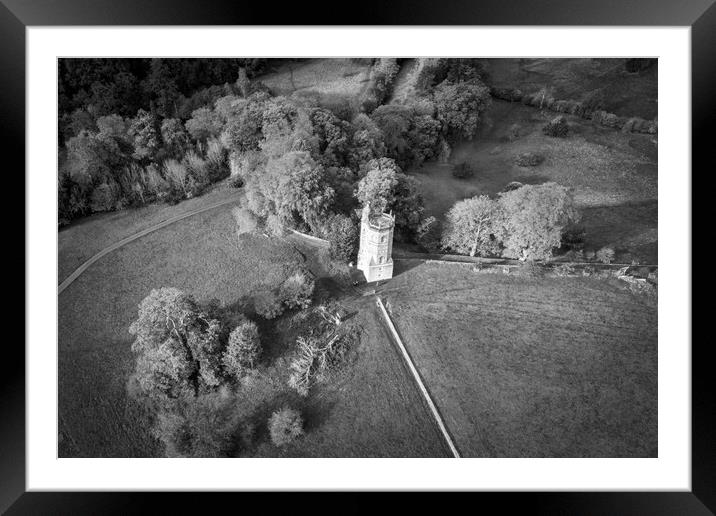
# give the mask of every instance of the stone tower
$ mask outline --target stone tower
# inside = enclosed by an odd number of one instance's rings
[[[362,209],[361,219],[360,242],[357,263],[357,268],[364,272],[367,282],[371,282],[391,278],[393,273],[392,246],[395,217],[384,212],[377,216],[371,215],[369,202]]]

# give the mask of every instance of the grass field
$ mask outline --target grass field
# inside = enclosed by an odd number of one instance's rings
[[[126,237],[178,215],[227,199],[240,198],[241,191],[229,187],[224,183],[216,185],[208,192],[201,196],[172,205],[164,203],[157,203],[134,209],[127,209],[101,214],[97,214],[79,219],[58,232],[58,284],[68,276],[80,265],[89,258],[106,247]]]
[[[262,237],[244,236],[238,246],[229,205],[188,218],[130,243],[98,261],[60,295],[58,324],[60,456],[101,457],[155,456],[162,453],[138,407],[126,397],[125,385],[134,363],[128,326],[136,318],[138,302],[154,287],[175,286],[195,295],[200,302],[216,297],[224,303],[243,302],[248,297],[282,282],[292,265],[305,259],[291,245]],[[259,432],[259,445],[250,454],[300,456],[444,456],[442,441],[376,319],[370,306],[358,301],[354,308],[364,332],[354,360],[336,382],[318,387],[304,402],[286,388],[286,363],[294,339],[289,317],[262,326],[268,361],[261,367],[261,380],[253,390],[269,397],[264,405],[267,410],[286,400],[301,404],[307,416],[308,435],[284,450],[274,449]],[[100,221],[90,220],[93,230],[109,240],[116,226],[109,225],[102,234]],[[72,233],[83,246],[89,237],[78,230]],[[125,231],[130,225],[122,223],[119,228]]]
[[[368,82],[371,67],[369,63],[357,63],[349,59],[334,58],[330,59],[311,59],[295,62],[288,60],[280,60],[273,70],[257,78],[270,88],[277,95],[289,95],[295,92],[313,91],[323,94],[333,94],[349,97],[358,95]]]
[[[596,249],[605,245],[613,245],[623,260],[635,258],[650,263],[657,263],[657,173],[656,142],[651,135],[625,134],[569,115],[570,133],[567,138],[554,138],[543,135],[541,128],[554,113],[543,114],[539,110],[519,104],[494,100],[487,112],[481,133],[472,141],[458,144],[453,151],[449,164],[429,163],[407,172],[419,180],[428,213],[441,220],[456,201],[481,194],[494,196],[513,180],[529,185],[552,181],[573,188],[576,204],[583,212],[587,246]],[[515,156],[524,152],[536,152],[544,156],[544,162],[535,167],[519,167],[514,162]],[[476,173],[471,179],[457,179],[452,176],[453,163],[470,163]],[[519,125],[519,137],[512,142],[508,137],[509,129],[515,124]]]
[[[536,59],[484,59],[492,84],[498,87],[516,87],[527,93],[537,92],[544,87],[551,87],[555,99],[581,100],[585,94],[598,89],[604,93],[606,111],[615,113],[619,116],[652,119],[658,115],[658,69],[656,65],[640,73],[628,73],[624,68],[625,59],[540,58]]]
[[[273,446],[266,435],[258,434],[258,447],[244,455],[267,457],[445,457],[449,455],[438,430],[397,354],[392,348],[389,340],[375,313],[372,298],[360,299],[344,303],[349,311],[357,314],[346,323],[356,325],[361,329],[360,345],[349,354],[350,358],[331,382],[314,386],[310,395],[305,400],[285,386],[285,375],[296,335],[292,330],[289,318],[285,318],[274,329],[275,338],[268,367],[262,368],[260,372],[270,378],[273,384],[282,386],[263,414],[263,422],[270,414],[271,410],[286,404],[299,407],[306,418],[306,435],[282,449]]]
[[[480,457],[656,457],[657,451],[657,300],[632,294],[617,280],[610,281],[587,278],[526,278],[473,272],[465,266],[424,264],[408,269],[398,261],[397,276],[385,284],[382,296],[389,304],[396,326],[433,396],[463,456]]]

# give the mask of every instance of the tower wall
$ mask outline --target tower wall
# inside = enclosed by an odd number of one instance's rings
[[[366,207],[363,212],[361,223],[360,240],[357,268],[363,272],[368,282],[391,278],[393,272],[392,245],[394,225],[394,217],[384,214],[376,218],[370,218]]]

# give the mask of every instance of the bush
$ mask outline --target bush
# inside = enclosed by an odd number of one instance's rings
[[[251,233],[257,230],[258,225],[258,221],[255,215],[248,209],[236,206],[232,210],[232,214],[237,225],[237,233],[240,234]]]
[[[542,129],[543,133],[549,136],[556,137],[566,137],[568,132],[568,125],[565,116],[558,116],[546,124]]]
[[[562,236],[562,245],[568,249],[575,250],[579,250],[583,249],[585,240],[586,231],[583,225],[573,225],[567,228],[566,228]]]
[[[523,100],[524,95],[521,90],[514,88],[500,88],[492,87],[491,90],[491,95],[496,98],[507,101],[512,102],[519,102]]]
[[[511,181],[513,182],[508,183],[502,191],[504,192],[508,192],[519,189],[520,187],[524,186],[521,182],[515,181]]]
[[[573,265],[569,263],[564,263],[566,264],[561,264],[553,269],[553,274],[558,277],[564,277],[575,276],[576,272]]]
[[[630,73],[637,73],[647,69],[653,66],[657,63],[657,59],[653,58],[632,58],[626,60],[624,64],[626,71]]]
[[[272,291],[257,294],[254,299],[254,304],[255,312],[266,319],[269,320],[273,319],[279,316],[283,313],[283,306],[278,296]]]
[[[284,407],[274,412],[268,420],[269,431],[272,443],[276,446],[283,446],[291,442],[304,433],[303,426],[303,419],[300,413],[296,410],[288,407]]]
[[[605,264],[609,264],[614,260],[615,254],[614,249],[605,246],[600,249],[596,252],[596,259]]]
[[[315,287],[315,281],[310,273],[306,271],[297,271],[283,282],[279,290],[279,299],[289,308],[307,308],[311,304],[313,292]]]
[[[515,164],[521,167],[532,167],[540,165],[544,161],[544,157],[540,154],[533,152],[527,152],[519,154],[515,158]]]
[[[261,345],[256,324],[250,321],[245,321],[240,324],[230,333],[227,347],[222,356],[222,363],[227,374],[236,379],[240,379],[243,373],[248,369],[253,369],[261,353]]]
[[[521,127],[519,124],[515,123],[510,126],[508,130],[507,139],[512,142],[516,140],[520,137],[520,133]]]
[[[452,174],[455,177],[459,179],[466,179],[471,177],[474,175],[474,171],[471,165],[465,162],[457,164],[453,167]]]

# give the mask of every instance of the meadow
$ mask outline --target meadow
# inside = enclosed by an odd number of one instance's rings
[[[161,456],[162,449],[151,435],[144,413],[127,397],[125,386],[134,364],[128,327],[136,317],[138,304],[153,288],[172,285],[194,295],[200,302],[216,298],[226,305],[242,306],[251,296],[280,284],[296,264],[305,263],[304,255],[287,242],[259,236],[243,236],[237,241],[230,204],[192,217],[149,234],[100,259],[59,296],[58,349],[60,457],[118,457]],[[257,428],[257,446],[248,453],[263,456],[443,456],[445,452],[440,437],[375,317],[371,305],[357,305],[354,319],[364,330],[351,362],[335,382],[318,386],[308,399],[301,399],[286,387],[287,365],[297,331],[291,314],[260,325],[267,353],[252,384],[245,387],[255,395],[251,403],[268,418],[271,410],[288,401],[304,408],[307,420],[307,436],[281,451],[269,445],[264,428]],[[102,224],[90,217],[89,224]]]
[[[586,231],[585,247],[595,249],[608,245],[615,247],[617,258],[628,262],[635,258],[644,263],[657,263],[657,144],[654,135],[627,134],[600,126],[574,116],[567,116],[571,131],[566,138],[556,138],[544,135],[540,128],[556,114],[523,105],[493,99],[480,133],[474,140],[456,144],[448,163],[426,163],[407,172],[417,178],[425,200],[426,212],[441,221],[455,202],[477,195],[495,196],[514,180],[524,184],[536,184],[553,181],[572,189],[577,207],[581,210]],[[545,160],[535,167],[520,167],[515,162],[515,157],[524,152],[539,153]],[[456,163],[468,163],[474,171],[474,176],[463,180],[453,177],[452,171]]]
[[[186,200],[174,205],[159,202],[136,208],[97,214],[79,219],[58,231],[58,283],[60,283],[85,261],[101,250],[125,238],[169,219],[212,204],[232,199],[240,200],[242,191],[230,188],[224,181],[211,187],[209,191],[201,196]]]
[[[591,92],[600,91],[603,95],[604,109],[619,116],[652,119],[658,116],[658,67],[654,66],[637,73],[630,73],[625,70],[624,59],[536,58],[511,59],[485,59],[481,60],[489,74],[491,83],[497,87],[516,87],[527,93],[535,92],[547,86],[555,99],[574,100],[578,101]]]
[[[297,92],[307,93],[312,92],[350,97],[357,96],[368,83],[371,67],[369,60],[362,62],[351,59],[336,58],[332,59],[309,59],[296,62],[289,60],[280,60],[272,64],[273,69],[260,76],[259,80],[269,87],[274,94],[288,96]]]
[[[535,278],[473,272],[470,268],[451,264],[423,264],[406,269],[404,262],[397,262],[397,276],[385,284],[379,294],[386,301],[398,329],[462,454],[471,457],[655,457],[657,453],[657,308],[656,299],[631,293],[621,281],[586,278]]]

